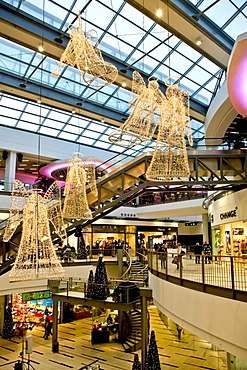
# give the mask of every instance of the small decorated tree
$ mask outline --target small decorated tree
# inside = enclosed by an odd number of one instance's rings
[[[93,292],[93,288],[94,290],[93,286],[94,282],[93,284],[94,277],[93,274],[93,270],[90,270],[89,276],[88,279],[87,289],[86,296],[88,298],[92,298]]]
[[[79,237],[79,240],[77,252],[77,259],[86,259],[87,257],[87,250],[84,240],[83,235]]]
[[[146,361],[145,370],[161,370],[158,351],[156,340],[155,337],[155,333],[154,330],[152,330],[150,340],[148,352]]]
[[[135,354],[134,356],[134,360],[132,368],[132,370],[141,370],[141,364],[139,360],[138,354]]]
[[[104,300],[108,297],[110,293],[108,285],[108,278],[106,269],[105,264],[103,261],[103,257],[101,255],[98,260],[98,261],[95,273],[92,298],[97,299]]]

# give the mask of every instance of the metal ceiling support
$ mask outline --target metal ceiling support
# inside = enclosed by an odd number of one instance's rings
[[[42,35],[42,40],[46,55],[56,60],[59,60],[70,38],[66,35],[63,36],[63,44],[56,43],[55,39],[57,39],[62,35],[58,31],[36,19],[29,17],[21,11],[17,12],[15,8],[0,1],[1,15],[3,24],[1,28],[0,35],[5,38],[36,51]],[[127,64],[102,51],[102,54],[105,61],[115,65],[119,72],[119,75],[115,83],[121,86],[123,78],[129,80],[128,89],[131,89],[132,74],[135,69]],[[194,118],[199,121],[203,122],[207,111],[207,106],[192,98],[190,102],[191,114],[191,118]],[[161,91],[165,93],[166,89],[166,85],[161,81],[159,81]],[[142,76],[147,85],[149,75],[142,72]],[[4,91],[4,82],[3,84],[2,91]]]
[[[23,81],[20,77],[2,72],[1,73],[1,85],[2,92],[5,91],[10,94],[20,97],[21,96],[28,99],[36,102],[42,91],[42,104],[46,104],[53,107],[58,109],[62,109],[66,111],[71,112],[71,107],[77,107],[76,103],[78,102],[78,97],[68,94],[64,91],[55,90],[48,86],[41,85],[32,81],[27,81],[25,89],[19,86]],[[107,122],[114,124],[115,126],[119,126],[128,116],[126,115],[100,105],[94,102],[84,101],[82,99],[82,105],[79,110],[78,114],[86,116],[93,119],[102,119],[102,117],[106,117]]]
[[[199,12],[198,8],[196,7],[188,1],[182,0],[158,0],[146,1],[144,7],[143,0],[124,0],[128,3],[172,33],[187,44],[197,50],[206,57],[221,68],[226,70],[229,57],[235,41],[202,13],[201,18],[197,21],[191,17]],[[195,44],[195,36],[199,36],[203,39],[203,43],[200,47]],[[157,9],[163,9],[163,16],[159,18],[155,14]]]

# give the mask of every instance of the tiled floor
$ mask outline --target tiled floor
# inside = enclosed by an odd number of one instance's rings
[[[121,344],[113,342],[105,344],[91,345],[91,336],[92,322],[91,318],[81,320],[75,321],[71,323],[59,325],[59,353],[53,353],[51,347],[51,338],[45,341],[42,337],[45,330],[41,327],[35,327],[32,332],[27,332],[33,336],[33,352],[30,357],[31,361],[29,365],[25,363],[25,369],[45,370],[64,369],[78,369],[98,359],[100,365],[100,369],[109,370],[131,370],[134,354],[125,353],[122,348]],[[181,341],[178,340],[175,324],[169,322],[169,329],[164,325],[155,306],[149,306],[150,318],[150,328],[155,331],[161,365],[161,370],[170,369],[190,370],[203,369],[210,369],[215,370],[222,369],[226,369],[217,352],[211,350],[210,344],[199,339],[186,331],[182,333]],[[17,361],[22,348],[22,340],[15,337],[11,341],[3,340],[0,336],[0,368],[9,370],[14,368],[14,364],[10,364],[11,361]],[[140,359],[140,351],[138,351]]]

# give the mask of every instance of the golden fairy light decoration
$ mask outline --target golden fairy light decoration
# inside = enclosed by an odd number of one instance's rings
[[[161,117],[155,150],[149,167],[146,173],[146,179],[152,181],[173,181],[182,178],[189,178],[190,174],[185,138],[185,130],[187,135],[189,143],[192,147],[193,142],[190,125],[189,109],[189,95],[187,91],[182,91],[178,84],[168,85],[166,92],[166,100],[162,107]]]
[[[53,224],[55,232],[63,239],[67,238],[61,212],[61,203],[58,192],[59,183],[52,184],[44,197],[41,193],[41,189],[26,191],[23,184],[18,180],[14,180],[12,188],[10,215],[7,224],[3,239],[5,242],[9,240],[22,220],[22,231],[20,243],[14,265],[10,272],[9,277],[10,282],[27,280],[44,279],[60,280],[64,275],[64,271],[57,257],[52,242],[49,221]]]
[[[63,214],[64,217],[70,219],[92,219],[92,214],[88,204],[87,195],[87,190],[88,188],[97,196],[96,178],[94,166],[88,161],[83,161],[83,154],[76,152],[78,153],[73,153],[73,157],[69,161],[69,166],[67,172],[66,182],[64,191],[65,195]]]
[[[82,27],[80,13],[78,19],[78,27],[70,30],[70,39],[59,61],[58,65],[52,73],[55,78],[60,76],[61,65],[65,64],[77,68],[80,72],[84,81],[88,84],[93,86],[102,87],[115,81],[119,72],[116,67],[110,63],[104,61],[100,50],[98,47],[98,39],[96,30],[91,30],[84,34]]]
[[[165,96],[160,90],[157,80],[150,78],[147,87],[139,72],[135,71],[133,72],[132,87],[132,93],[130,103],[131,113],[120,129],[115,131],[109,136],[109,140],[114,143],[125,146],[131,145],[135,145],[146,142],[151,139],[158,124],[159,124],[162,104],[165,100]]]

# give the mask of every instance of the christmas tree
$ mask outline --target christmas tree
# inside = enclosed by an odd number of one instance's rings
[[[92,298],[93,292],[93,278],[94,280],[93,274],[93,270],[90,270],[89,276],[88,278],[88,282],[86,296],[88,298]]]
[[[84,240],[83,236],[81,236],[80,235],[79,240],[77,251],[77,259],[86,259],[88,254],[87,255],[87,250]]]
[[[139,360],[138,354],[135,354],[134,356],[134,360],[132,368],[132,370],[141,370],[141,364]]]
[[[110,293],[108,285],[108,278],[106,269],[105,264],[103,261],[103,257],[101,255],[98,260],[97,266],[96,268],[94,282],[93,287],[92,298],[97,299],[104,300],[108,297]]]
[[[161,370],[159,359],[158,350],[155,337],[155,333],[153,329],[151,332],[151,334],[149,346],[146,362],[145,370]]]
[[[2,334],[2,338],[5,339],[11,338],[13,333],[13,322],[12,315],[11,304],[9,303],[4,316],[4,324]]]

